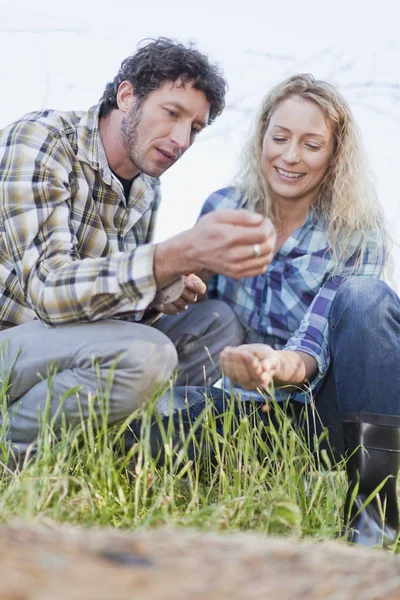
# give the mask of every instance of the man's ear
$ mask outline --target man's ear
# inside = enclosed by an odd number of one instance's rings
[[[117,94],[117,100],[118,108],[124,112],[129,112],[135,100],[134,90],[133,86],[130,82],[125,80],[119,86]]]

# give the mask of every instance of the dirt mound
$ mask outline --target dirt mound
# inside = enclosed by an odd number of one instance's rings
[[[400,558],[383,551],[358,549],[338,542],[300,542],[289,539],[267,538],[253,533],[216,534],[182,530],[162,529],[131,532],[120,532],[112,529],[92,530],[69,527],[58,528],[14,523],[0,528],[0,600],[152,600],[223,599],[235,600],[267,599],[292,600],[296,599],[367,600],[400,598]]]

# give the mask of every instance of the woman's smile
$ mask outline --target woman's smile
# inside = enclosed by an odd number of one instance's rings
[[[276,166],[273,168],[275,168],[279,176],[285,180],[289,179],[292,182],[298,180],[306,175],[304,174],[306,173],[301,173],[292,171],[288,171],[282,168]]]

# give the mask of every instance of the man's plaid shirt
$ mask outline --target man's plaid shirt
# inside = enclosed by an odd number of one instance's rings
[[[328,245],[326,221],[310,212],[304,224],[285,241],[264,274],[239,281],[220,275],[214,275],[209,284],[209,297],[222,299],[232,307],[246,330],[244,343],[265,343],[276,349],[283,349],[303,352],[312,356],[318,364],[318,373],[313,379],[311,386],[314,391],[321,382],[329,366],[329,351],[328,318],[336,291],[345,278],[352,274],[358,245],[357,238],[353,238],[354,250],[349,252],[350,257],[339,273],[334,275],[334,262]],[[220,209],[247,208],[243,197],[233,186],[216,192],[209,197],[202,208],[201,214]],[[385,253],[378,249],[372,235],[361,266],[356,276],[380,277]],[[302,401],[308,401],[308,396],[301,389],[297,393],[290,392],[291,398]],[[289,393],[282,390],[276,390],[278,399],[284,398]],[[250,392],[242,391],[242,398],[248,396]],[[229,379],[224,386],[229,390]],[[253,391],[250,396],[256,397]]]
[[[156,291],[153,269],[154,246],[151,242],[160,195],[158,180],[142,174],[134,180],[128,203],[124,197],[122,185],[110,170],[98,130],[99,106],[94,106],[87,113],[44,111],[31,113],[0,131],[0,330],[38,318],[50,326],[115,317],[130,317],[139,321],[143,311],[154,298]]]

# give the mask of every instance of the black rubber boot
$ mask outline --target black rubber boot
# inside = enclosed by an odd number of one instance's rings
[[[399,532],[399,514],[397,494],[397,480],[400,464],[400,427],[394,427],[384,423],[390,422],[390,417],[378,415],[359,415],[360,419],[350,421],[343,414],[342,418],[344,442],[347,459],[346,467],[349,483],[345,506],[345,524],[348,540],[352,543],[370,547],[375,546],[387,547],[395,543]],[[368,498],[384,481],[384,484],[365,508],[361,508]],[[399,418],[393,417],[392,423],[398,424]]]

